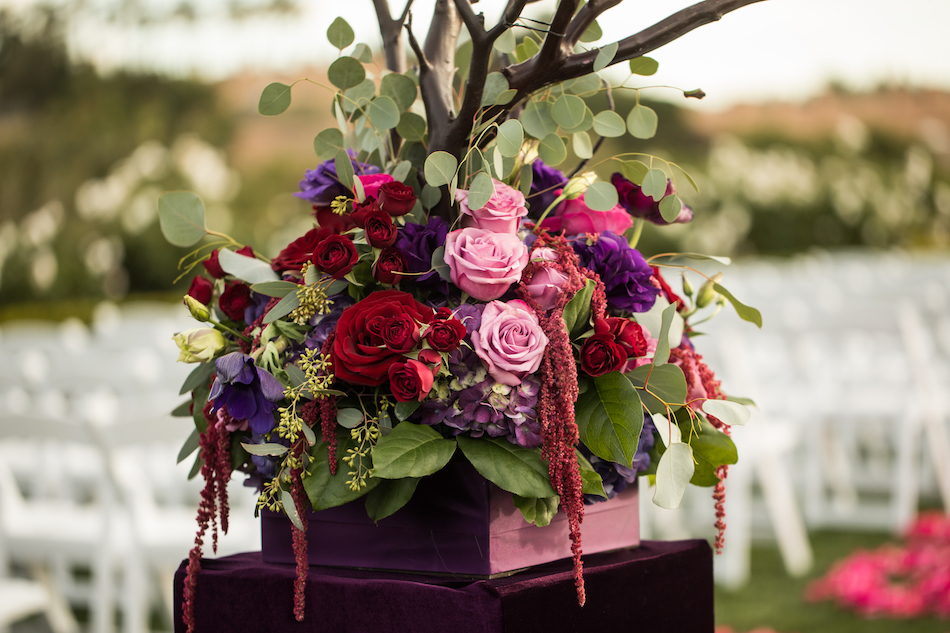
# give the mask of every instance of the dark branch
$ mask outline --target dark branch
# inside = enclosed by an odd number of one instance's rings
[[[446,131],[451,121],[454,106],[453,79],[455,72],[455,47],[461,28],[462,22],[453,0],[437,0],[423,50],[430,67],[430,73],[425,83],[420,75],[420,86],[427,109],[430,149],[444,149]],[[430,104],[433,109],[434,117],[428,115]]]
[[[409,0],[400,18],[395,20],[391,16],[388,0],[373,0],[383,44],[387,68],[398,73],[404,73],[406,69],[406,59],[403,51],[402,30],[413,0]]]
[[[551,63],[567,54],[562,48],[564,36],[578,6],[579,0],[561,0],[558,5],[549,30],[535,59],[541,67]]]
[[[566,32],[564,46],[572,49],[576,45],[580,38],[599,16],[608,10],[620,4],[623,0],[592,0],[583,6],[571,22]]]
[[[469,0],[454,0],[455,6],[473,41],[473,45],[478,41],[484,39],[487,34],[484,28],[484,17],[482,13],[476,14],[473,10]]]
[[[412,16],[409,12],[405,26],[408,36],[410,46],[417,58],[419,66],[419,79],[423,103],[428,121],[440,120],[433,117],[448,117],[448,112],[443,110],[441,100],[432,97],[438,94],[438,86],[434,85],[436,80],[432,71],[432,67],[419,43],[414,36],[412,29]]]

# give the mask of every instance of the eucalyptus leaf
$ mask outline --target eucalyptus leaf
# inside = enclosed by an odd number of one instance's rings
[[[184,191],[162,193],[159,198],[158,205],[161,230],[167,241],[174,246],[185,247],[192,246],[202,239],[207,233],[205,226],[205,207],[199,197],[195,193]]]
[[[363,63],[369,64],[373,62],[373,57],[372,50],[366,43],[358,43],[350,55],[352,57]]]
[[[562,83],[565,92],[577,95],[581,95],[594,94],[600,92],[603,88],[603,82],[597,74],[588,74]]]
[[[383,480],[371,491],[366,495],[365,506],[369,518],[375,522],[390,516],[406,505],[414,493],[420,480],[419,478],[405,478],[396,480]]]
[[[256,293],[271,297],[283,297],[297,290],[300,286],[296,283],[285,281],[269,281],[267,282],[262,282],[251,285],[251,290]]]
[[[667,509],[675,509],[679,506],[686,488],[692,478],[694,470],[692,451],[689,445],[682,443],[674,443],[664,452],[657,467],[655,490],[653,500],[654,504]]]
[[[613,111],[609,110],[605,110],[594,116],[592,125],[594,130],[598,135],[609,138],[621,137],[626,132],[626,128],[624,120],[620,115]]]
[[[246,451],[252,455],[263,456],[279,456],[288,452],[288,447],[281,444],[273,443],[250,444],[242,442],[242,445]]]
[[[595,211],[608,211],[616,207],[619,201],[616,188],[612,183],[603,181],[597,181],[589,186],[584,195],[584,203],[591,209]]]
[[[298,388],[306,382],[307,380],[305,372],[300,368],[293,364],[287,364],[284,369],[288,376],[291,388]]]
[[[341,50],[349,46],[353,43],[355,36],[353,30],[347,22],[342,17],[337,17],[329,26],[327,32],[327,37],[330,43],[336,48]]]
[[[500,35],[493,45],[494,49],[504,54],[511,54],[515,49],[517,45],[517,41],[513,29],[508,28]]]
[[[291,103],[291,86],[278,82],[274,82],[265,87],[260,98],[258,108],[260,114],[268,116],[278,115],[286,111],[289,107]]]
[[[518,120],[520,121],[525,132],[532,137],[538,139],[543,139],[549,135],[557,132],[558,125],[554,120],[551,114],[551,107],[548,102],[532,99],[528,103]]]
[[[633,160],[621,162],[621,172],[625,178],[638,185],[642,185],[645,176],[649,173],[650,169],[647,165],[639,161]]]
[[[458,160],[451,154],[444,151],[437,151],[430,154],[425,161],[424,172],[427,184],[431,186],[436,187],[447,185],[451,183],[455,177],[458,166]]]
[[[556,495],[549,478],[548,467],[543,460],[539,449],[528,449],[512,444],[505,438],[483,438],[475,439],[460,435],[457,439],[458,445],[464,455],[481,475],[504,490],[523,497],[542,498]]]
[[[653,168],[645,176],[642,183],[641,188],[642,193],[650,197],[655,201],[660,201],[664,196],[666,192],[668,184],[668,180],[665,173],[662,169]]]
[[[191,408],[192,403],[190,399],[183,402],[173,409],[170,414],[173,417],[191,417],[192,413]]]
[[[281,489],[281,504],[287,517],[290,519],[296,529],[302,531],[304,530],[301,518],[298,513],[291,492],[285,489]]]
[[[400,121],[400,111],[398,106],[394,100],[387,96],[379,96],[371,101],[367,108],[367,114],[374,127],[380,130],[388,130],[396,127]]]
[[[671,343],[670,338],[670,331],[676,312],[677,304],[670,304],[662,311],[662,317],[661,326],[657,337],[658,341],[654,355],[653,364],[657,367],[664,365],[669,359]]]
[[[415,101],[417,96],[418,88],[412,79],[404,75],[396,73],[391,73],[383,77],[380,86],[380,95],[390,97],[402,112],[409,109]]]
[[[593,378],[591,387],[577,398],[575,416],[581,440],[593,454],[607,461],[619,463],[629,468],[636,453],[644,416],[638,393],[632,383],[617,371]]]
[[[390,434],[379,439],[373,450],[374,477],[385,479],[400,479],[406,477],[423,477],[439,471],[449,462],[457,447],[455,440],[443,439],[441,435],[430,426],[403,421],[396,425]]]
[[[547,166],[556,166],[562,163],[567,157],[567,152],[563,140],[557,135],[552,133],[546,136],[540,143],[538,147],[538,152],[539,156]]]
[[[594,20],[581,36],[578,41],[585,43],[590,43],[599,40],[603,35],[602,29],[596,19]]]
[[[682,432],[675,419],[671,420],[662,414],[656,413],[651,416],[655,427],[660,437],[664,447],[668,447],[673,443],[682,442]]]
[[[323,161],[329,160],[333,158],[339,150],[345,148],[343,133],[336,128],[327,128],[318,133],[314,140],[314,150],[317,158]]]
[[[396,128],[398,134],[408,141],[421,141],[424,139],[426,130],[426,122],[424,118],[417,114],[412,112],[405,112],[401,114],[399,122]]]
[[[658,62],[650,57],[642,56],[630,60],[629,64],[631,73],[643,76],[651,76],[657,72],[658,68]]]
[[[280,280],[278,275],[271,269],[270,265],[254,257],[242,255],[228,249],[222,248],[219,252],[219,262],[223,270],[227,273],[250,284]]]
[[[521,166],[518,184],[519,184],[518,188],[521,193],[527,197],[530,193],[533,179],[533,171],[531,165],[525,165]]]
[[[328,297],[345,292],[349,284],[346,280],[342,279],[335,280],[325,287],[325,293]],[[307,271],[317,269],[313,266]]]
[[[423,206],[427,209],[432,209],[441,199],[442,193],[440,188],[426,184],[423,188],[421,194],[421,199]]]
[[[412,165],[410,161],[404,160],[397,164],[392,173],[394,180],[404,183],[411,171]]]
[[[295,293],[286,295],[286,296],[272,308],[268,311],[263,320],[263,323],[268,324],[273,322],[287,315],[300,306],[300,297]]]
[[[455,64],[458,70],[458,74],[463,81],[468,77],[473,48],[473,43],[471,40],[467,40],[459,45],[455,54]]]
[[[315,434],[312,428],[305,421],[301,426],[301,430],[309,446],[313,446],[317,443]]]
[[[554,101],[551,110],[551,114],[555,122],[562,128],[566,130],[576,127],[582,123],[588,109],[583,99],[575,95],[564,94]]]
[[[509,90],[509,84],[507,79],[501,72],[492,72],[487,75],[484,85],[480,107],[484,107],[494,105],[499,97],[504,93]]]
[[[375,95],[375,83],[370,79],[364,79],[361,83],[345,91],[343,101],[343,105],[346,112],[351,113],[361,108],[365,108],[370,101]]]
[[[634,137],[640,139],[651,139],[656,133],[658,122],[658,118],[655,111],[648,107],[638,103],[629,113],[626,121],[628,132]]]
[[[365,418],[363,412],[358,409],[352,408],[342,408],[337,411],[336,421],[343,428],[351,429],[363,423]]]
[[[190,392],[200,386],[206,386],[210,379],[211,375],[215,370],[215,365],[213,361],[208,361],[197,365],[185,379],[180,390],[179,395],[183,395]]]
[[[498,149],[504,157],[516,157],[520,153],[524,138],[524,130],[521,123],[517,120],[511,119],[506,121],[499,126],[496,141]]]
[[[345,149],[341,149],[337,151],[334,160],[334,165],[337,175],[338,180],[348,189],[352,189],[354,184],[355,174],[351,158]]]
[[[495,191],[492,179],[486,172],[478,172],[475,176],[468,192],[468,205],[471,210],[477,210],[483,208],[488,202]]]
[[[683,205],[679,197],[675,195],[669,195],[663,198],[659,205],[659,208],[661,216],[666,222],[671,223],[675,221],[679,215],[683,207]]]
[[[704,260],[712,260],[724,265],[731,265],[731,258],[720,256],[713,256],[704,254],[687,252],[683,252],[679,253],[673,253],[656,258],[669,259],[673,261],[681,258],[685,259]]]
[[[512,498],[515,507],[519,509],[526,522],[542,527],[549,525],[552,520],[556,516],[559,503],[559,497],[533,498],[513,495]]]
[[[744,320],[756,324],[760,329],[762,326],[762,317],[760,311],[744,304],[737,299],[727,290],[716,282],[713,287],[716,292],[723,296],[729,301],[740,317]]]
[[[328,80],[339,89],[344,90],[355,87],[361,83],[366,79],[366,74],[363,65],[357,60],[351,57],[345,56],[336,59],[330,66],[327,71]]]
[[[593,157],[592,143],[590,137],[586,131],[583,131],[572,134],[572,148],[576,156],[583,160],[589,159]]]
[[[744,426],[748,421],[751,415],[751,411],[745,406],[737,402],[732,402],[725,400],[720,400],[708,399],[703,402],[702,410],[707,414],[716,418],[725,424],[732,426]]]
[[[619,44],[616,41],[599,49],[593,64],[593,71],[597,72],[607,67],[613,60],[617,52]]]
[[[498,94],[494,100],[493,105],[504,105],[510,102],[516,96],[518,91],[515,89],[507,89]]]

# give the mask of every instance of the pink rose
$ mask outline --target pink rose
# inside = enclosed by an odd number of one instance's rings
[[[474,298],[485,301],[489,301],[499,298],[507,291],[511,284],[520,280],[521,274],[529,260],[528,248],[513,233],[497,233],[475,228],[465,228],[453,231],[446,236],[444,260],[451,270],[451,279],[454,284]]]
[[[522,300],[513,300],[506,303],[499,301],[493,301],[486,305],[482,314],[482,319],[478,330],[472,333],[472,342],[476,353],[486,364],[488,373],[498,382],[510,386],[521,385],[522,378],[537,371],[548,341],[533,310]]]
[[[608,230],[620,236],[632,225],[632,219],[628,213],[622,206],[618,205],[607,211],[595,211],[586,206],[583,195],[575,199],[566,200],[559,205],[555,211],[553,217],[548,217],[540,225],[553,233],[562,230],[568,235],[600,233]],[[561,190],[556,190],[555,194],[560,195]]]
[[[362,184],[364,193],[364,201],[370,197],[377,199],[379,198],[378,192],[382,185],[394,181],[394,178],[388,174],[370,174],[357,176]]]
[[[464,227],[472,227],[500,233],[516,233],[520,224],[520,219],[527,214],[527,209],[524,195],[519,191],[499,181],[493,179],[495,191],[489,200],[482,208],[475,210],[470,209],[468,205],[468,191],[456,189],[456,198],[459,203]]]
[[[537,271],[533,276],[530,282],[526,285],[526,289],[545,311],[555,307],[561,287],[568,281],[568,277],[561,271],[552,267],[544,267]],[[532,259],[540,259],[548,261],[555,261],[557,257],[556,251],[550,248],[544,247],[535,249],[532,253]]]

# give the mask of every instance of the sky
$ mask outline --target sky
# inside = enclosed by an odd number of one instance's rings
[[[650,55],[660,62],[659,73],[644,84],[665,84],[688,90],[701,87],[706,93],[703,109],[724,109],[736,103],[775,100],[801,101],[818,93],[832,80],[854,89],[870,89],[882,83],[950,89],[950,37],[945,33],[950,22],[950,0],[767,0],[729,13],[719,22],[703,26]],[[105,69],[128,66],[219,80],[247,68],[266,73],[288,73],[302,66],[331,60],[337,53],[325,39],[326,26],[339,14],[352,25],[359,40],[378,48],[379,38],[370,0],[299,0],[303,12],[292,20],[269,17],[231,24],[220,18],[226,0],[201,0],[199,18],[194,24],[177,19],[143,29],[119,28],[94,19],[72,25],[69,41],[74,52]],[[627,0],[601,19],[605,44],[639,30],[692,3],[688,0]],[[414,0],[416,31],[424,31],[434,0]],[[491,23],[503,8],[504,0],[481,0],[477,6]],[[658,90],[650,96],[680,98],[674,90]],[[34,0],[0,0],[0,5],[29,5]],[[394,12],[401,9],[403,0],[392,0]],[[145,0],[171,6],[176,0]],[[109,0],[86,0],[91,5]]]

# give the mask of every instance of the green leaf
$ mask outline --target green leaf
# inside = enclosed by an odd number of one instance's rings
[[[196,428],[191,431],[189,436],[181,448],[178,454],[176,463],[181,463],[199,448],[199,433]]]
[[[456,48],[455,59],[455,64],[458,70],[458,74],[463,81],[468,75],[471,61],[473,46],[472,40],[467,40]]]
[[[442,197],[442,193],[440,188],[426,184],[423,188],[421,194],[421,199],[423,206],[427,209],[431,209],[438,204]]]
[[[557,135],[552,133],[546,136],[540,143],[538,147],[538,153],[541,159],[549,166],[556,166],[563,162],[567,157],[567,152],[563,140]]]
[[[509,28],[502,33],[494,43],[494,49],[504,54],[511,54],[515,49],[517,45],[517,41],[513,29]]]
[[[294,364],[287,364],[284,368],[290,381],[290,386],[293,388],[297,388],[307,381],[305,372]]]
[[[404,75],[396,73],[392,73],[383,77],[380,87],[380,95],[387,96],[392,99],[402,112],[409,109],[416,99],[418,89],[415,82],[410,78]]]
[[[192,413],[191,408],[192,401],[189,399],[175,407],[170,414],[173,417],[191,417]]]
[[[327,75],[330,82],[339,89],[344,90],[355,87],[361,83],[366,79],[365,69],[359,61],[351,57],[345,56],[336,59],[328,68]]]
[[[613,60],[617,52],[619,44],[616,41],[599,49],[593,65],[593,71],[597,72],[608,66]]]
[[[327,37],[330,43],[339,50],[341,50],[349,46],[353,43],[355,36],[353,30],[347,22],[342,17],[337,17],[329,26],[327,32]]]
[[[412,166],[411,161],[405,160],[397,164],[391,173],[395,181],[404,182],[411,172]]]
[[[713,287],[715,291],[726,298],[730,302],[737,313],[743,320],[756,324],[761,330],[762,324],[762,317],[760,311],[742,303],[737,299],[727,290],[716,282]]]
[[[679,197],[674,194],[664,197],[659,206],[661,216],[666,222],[670,223],[674,222],[679,215],[683,206]]]
[[[494,193],[494,185],[491,177],[486,172],[478,172],[475,176],[470,186],[468,194],[468,205],[471,210],[478,210],[485,206]]]
[[[517,495],[512,495],[514,506],[520,510],[525,521],[540,527],[547,526],[556,515],[559,503],[559,496],[540,498],[528,498]]]
[[[323,161],[329,160],[335,156],[336,152],[345,147],[343,133],[336,128],[326,128],[317,135],[314,140],[314,150],[317,158]]]
[[[297,293],[287,295],[269,311],[268,311],[263,320],[263,323],[268,324],[273,322],[287,315],[300,306],[300,300]]]
[[[572,148],[576,156],[581,159],[590,159],[593,155],[592,144],[589,136],[586,131],[583,131],[572,134]]]
[[[748,421],[751,415],[751,411],[745,406],[739,403],[722,400],[707,399],[703,403],[702,410],[707,414],[715,417],[725,424],[732,426],[744,426]]]
[[[610,138],[621,137],[626,131],[626,127],[623,118],[615,112],[610,110],[605,110],[595,115],[593,121],[593,129],[599,136]]]
[[[387,96],[380,96],[371,101],[367,109],[367,114],[371,122],[377,129],[384,130],[388,130],[396,127],[400,121],[400,112],[399,108],[394,100]]]
[[[689,183],[692,188],[696,193],[700,193],[699,188],[695,181],[689,173],[682,168],[677,165],[672,165],[680,171]]]
[[[454,440],[443,439],[441,435],[430,426],[415,424],[403,421],[398,424],[389,435],[379,439],[373,450],[374,477],[386,479],[400,479],[406,477],[423,477],[441,470],[450,460],[456,449],[456,444]]]
[[[281,489],[281,504],[285,513],[291,521],[297,530],[303,531],[304,529],[301,519],[297,511],[292,495],[288,489]]]
[[[399,123],[396,127],[397,133],[402,137],[408,141],[422,141],[425,135],[426,129],[426,122],[424,118],[417,114],[412,112],[406,112],[401,114]]]
[[[689,483],[700,486],[714,486],[720,480],[716,475],[716,471],[721,465],[734,464],[738,461],[737,449],[731,439],[724,433],[714,428],[709,422],[704,420],[700,425],[699,432],[693,434],[690,442],[695,460],[695,471]],[[690,424],[688,419],[683,422],[684,426]]]
[[[484,107],[494,105],[501,95],[509,90],[509,84],[507,79],[501,72],[492,72],[487,75],[482,95],[480,107]]]
[[[201,469],[204,463],[204,461],[199,453],[196,458],[190,471],[187,477],[188,480],[190,480],[197,476]]]
[[[338,410],[336,418],[337,423],[344,428],[351,429],[363,423],[364,419],[364,414],[360,410],[353,408],[344,408]]]
[[[578,397],[575,416],[581,440],[595,455],[607,461],[620,463],[630,468],[637,448],[644,415],[637,391],[628,379],[617,371],[593,378],[591,387]]]
[[[228,249],[222,248],[219,252],[219,262],[223,270],[227,273],[250,284],[280,280],[277,274],[271,269],[270,265],[256,258],[238,254]]]
[[[373,477],[368,478],[364,487],[356,491],[352,490],[347,482],[350,476],[345,465],[341,462],[336,475],[332,475],[329,468],[327,442],[323,442],[311,451],[311,461],[307,468],[308,475],[303,480],[304,488],[314,510],[318,511],[339,506],[352,501],[368,493],[378,485],[381,481]],[[337,457],[345,455],[347,450],[356,446],[355,442],[350,436],[349,432],[344,431],[338,434],[338,444]]]
[[[618,205],[618,194],[616,188],[612,183],[603,181],[597,181],[589,186],[584,195],[584,203],[591,209],[595,211],[608,211]]]
[[[344,110],[348,113],[354,112],[360,108],[365,108],[375,95],[375,83],[370,79],[366,79],[358,85],[345,91],[343,101],[342,99]]]
[[[621,164],[621,171],[625,178],[638,185],[642,185],[645,176],[649,173],[650,169],[647,165],[639,161],[633,160],[628,161],[623,161]]]
[[[251,444],[242,442],[241,444],[248,453],[259,456],[279,456],[288,452],[288,448],[282,444],[272,443]]]
[[[588,109],[586,104],[580,97],[568,94],[564,94],[554,101],[551,110],[551,114],[554,120],[561,128],[568,129],[576,127],[582,123]]]
[[[673,443],[663,454],[657,467],[655,490],[653,500],[654,504],[667,509],[673,509],[679,507],[683,494],[693,475],[694,467],[690,446],[683,443]]]
[[[274,82],[265,87],[260,98],[258,108],[260,114],[268,116],[278,115],[286,111],[289,107],[291,103],[291,86],[278,82]]]
[[[649,171],[644,178],[641,186],[643,194],[649,196],[655,201],[660,201],[664,196],[667,189],[667,178],[665,172],[660,169],[654,168]]]
[[[158,205],[161,230],[167,241],[174,246],[187,247],[194,245],[206,235],[205,220],[205,208],[199,197],[191,192],[179,191],[162,193],[159,198]]]
[[[427,184],[434,187],[449,185],[456,176],[458,165],[457,159],[450,153],[443,151],[437,151],[430,154],[425,161],[424,172]]]
[[[603,35],[602,29],[596,19],[584,32],[579,39],[580,42],[589,43],[599,40]]]
[[[284,281],[269,281],[252,284],[250,289],[256,293],[271,297],[283,297],[297,290],[300,286],[292,282]]]
[[[601,476],[593,467],[590,462],[580,452],[575,449],[576,456],[582,481],[582,492],[585,494],[591,494],[606,498],[608,497],[603,485],[603,480]]]
[[[557,124],[554,120],[551,114],[551,106],[548,102],[532,99],[528,103],[518,120],[520,121],[525,132],[532,137],[538,139],[542,139],[549,135],[557,132]]]
[[[194,404],[192,418],[199,433],[204,432],[208,426],[208,422],[203,413],[203,410],[208,401],[210,393],[210,386],[206,383],[195,387],[192,394]]]
[[[403,421],[410,417],[418,408],[421,404],[421,402],[416,400],[408,402],[397,402],[394,408],[394,412],[396,417],[399,421]]]
[[[675,261],[679,259],[712,260],[724,265],[730,265],[732,262],[731,258],[720,256],[713,256],[699,253],[683,252],[678,253],[672,253],[659,256],[655,259],[668,259],[671,261]]]
[[[494,101],[492,105],[503,105],[508,103],[516,96],[518,91],[515,89],[507,89],[498,94]]]
[[[549,479],[548,466],[543,462],[540,449],[528,449],[512,444],[505,438],[484,438],[475,439],[460,435],[457,439],[460,450],[481,475],[504,490],[523,497],[540,498],[556,496]]]
[[[662,320],[660,330],[657,338],[658,340],[653,362],[654,366],[659,367],[667,363],[670,353],[670,342],[669,338],[670,329],[676,312],[677,304],[670,304],[662,311]]]
[[[355,175],[351,159],[349,155],[345,149],[339,149],[333,161],[339,182],[349,189],[353,189]]]
[[[593,280],[587,280],[585,287],[579,290],[566,305],[562,313],[562,317],[565,323],[566,330],[569,332],[571,340],[574,340],[590,328],[591,300],[596,284]]]
[[[672,363],[660,366],[648,365],[641,366],[626,374],[630,380],[640,391],[642,402],[651,414],[666,414],[666,409],[664,403],[669,404],[675,410],[684,404],[687,393],[686,381],[681,369]]]
[[[215,366],[213,361],[210,361],[198,364],[185,379],[180,390],[179,395],[183,395],[190,392],[199,386],[205,386],[209,383],[211,374],[215,371]]]
[[[603,88],[603,83],[599,76],[595,74],[589,74],[562,83],[563,91],[578,95],[592,95],[600,92]]]
[[[630,69],[631,73],[643,76],[650,76],[656,73],[658,69],[658,62],[650,57],[642,56],[630,60]]]
[[[516,157],[520,153],[524,138],[524,130],[521,123],[518,120],[513,119],[503,122],[499,127],[496,142],[497,146],[503,157]]]
[[[372,63],[373,61],[372,49],[366,44],[362,43],[358,43],[350,55],[352,57],[363,63]]]
[[[540,48],[537,42],[530,37],[526,37],[515,49],[513,53],[516,62],[521,62],[525,61],[537,53]]]
[[[634,137],[640,139],[648,139],[653,137],[656,133],[658,122],[658,118],[655,111],[645,105],[637,104],[630,112],[626,121],[628,132]]]
[[[301,430],[309,446],[313,446],[317,443],[315,434],[312,428],[304,421],[301,426]]]
[[[521,193],[527,197],[530,193],[533,177],[533,171],[530,164],[526,164],[521,167],[519,175],[519,186],[518,188]]]
[[[420,480],[419,478],[405,478],[396,480],[383,480],[366,496],[365,507],[370,519],[376,522],[393,514],[404,506],[412,497]]]

